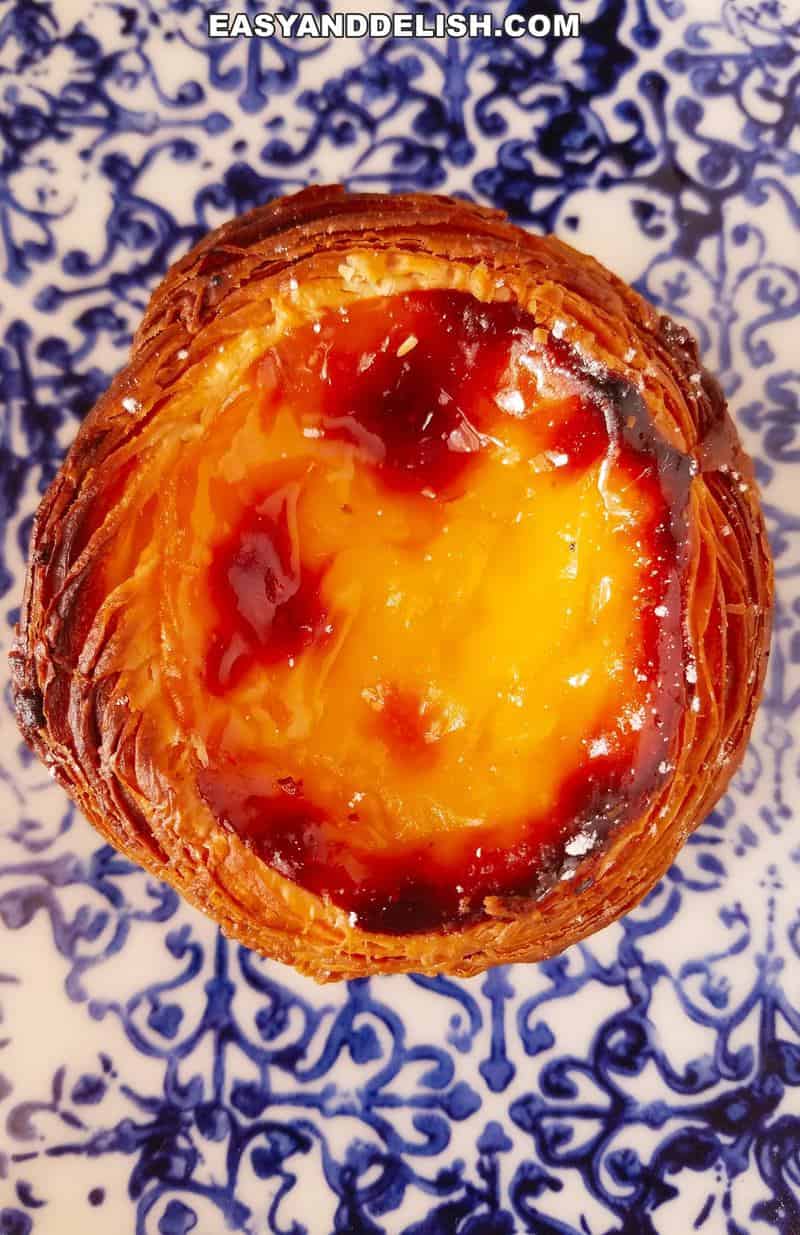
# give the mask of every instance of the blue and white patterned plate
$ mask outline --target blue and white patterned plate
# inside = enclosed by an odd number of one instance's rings
[[[778,573],[778,611],[767,691],[748,756],[730,791],[653,894],[625,920],[546,965],[502,969],[468,982],[397,977],[321,989],[223,940],[208,922],[104,845],[19,742],[5,689],[0,727],[0,1235],[220,1235],[225,1230],[282,1235],[512,1235],[747,1235],[800,1233],[800,856],[793,812],[800,800],[800,6],[797,0],[567,0],[583,21],[582,39],[208,40],[204,0],[0,0],[0,260],[2,264],[0,473],[2,644],[15,620],[32,514],[81,418],[123,359],[150,288],[199,235],[229,215],[313,180],[379,189],[442,189],[501,205],[528,227],[553,230],[598,256],[698,333],[707,362],[721,375],[747,445],[757,459]],[[385,0],[372,8],[457,11],[461,0]],[[482,0],[493,14],[537,6]],[[286,8],[327,10],[326,0]]]

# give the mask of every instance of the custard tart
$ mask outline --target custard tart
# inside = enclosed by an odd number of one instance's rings
[[[766,670],[772,598],[771,563],[756,486],[717,382],[702,368],[693,338],[595,261],[554,238],[526,234],[495,211],[439,196],[349,194],[338,188],[308,188],[222,225],[172,268],[150,301],[126,366],[86,420],[36,515],[22,614],[11,658],[21,732],[105,839],[216,920],[226,934],[321,981],[398,971],[471,975],[493,964],[547,958],[616,919],[649,891],[720,796],[743,756]]]

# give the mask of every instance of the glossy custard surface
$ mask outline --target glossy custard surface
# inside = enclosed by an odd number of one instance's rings
[[[463,291],[422,290],[357,300],[298,322],[248,364],[225,402],[181,452],[157,516],[179,544],[158,577],[169,640],[180,645],[182,670],[169,682],[177,714],[196,736],[195,783],[213,818],[280,874],[341,906],[365,929],[394,933],[434,929],[482,916],[485,897],[535,894],[573,870],[615,824],[634,815],[671,772],[669,758],[691,668],[685,648],[683,583],[689,474],[687,461],[658,435],[639,396],[624,379],[591,369],[514,303],[482,303]]]

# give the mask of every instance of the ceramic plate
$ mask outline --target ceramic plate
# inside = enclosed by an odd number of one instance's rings
[[[472,981],[399,977],[321,988],[222,939],[210,923],[102,844],[19,741],[5,688],[0,747],[0,1235],[219,1235],[228,1230],[279,1235],[512,1235],[763,1235],[800,1233],[800,839],[796,827],[800,693],[800,9],[796,0],[574,0],[582,38],[208,40],[202,0],[7,0],[0,5],[1,537],[2,642],[10,640],[33,511],[83,416],[123,359],[150,289],[197,237],[228,216],[311,181],[341,181],[360,188],[445,190],[499,205],[532,230],[552,230],[603,260],[698,334],[707,363],[720,374],[748,449],[756,456],[778,573],[778,611],[768,685],[752,745],[731,789],[660,885],[629,918],[547,964],[500,969]],[[461,0],[409,1],[409,11],[456,12]],[[483,9],[502,17],[508,0],[484,0]]]

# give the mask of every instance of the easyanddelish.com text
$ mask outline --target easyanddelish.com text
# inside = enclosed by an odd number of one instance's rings
[[[582,33],[579,13],[535,14],[507,14],[501,20],[486,12],[473,12],[425,14],[406,12],[382,13],[343,12],[323,14],[283,11],[256,13],[215,11],[208,13],[207,31],[210,38],[268,38],[272,37],[318,39],[341,38],[434,38],[539,37],[576,38]]]

